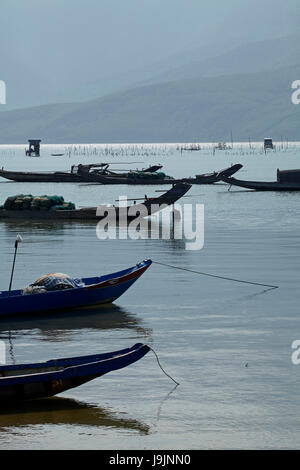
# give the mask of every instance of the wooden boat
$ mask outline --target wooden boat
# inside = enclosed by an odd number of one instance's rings
[[[116,171],[109,169],[111,163],[102,163],[98,164],[79,165],[75,168],[79,173],[87,175],[87,174],[91,177],[96,177],[100,175],[103,176],[109,176],[123,178],[127,178],[132,172],[137,173],[145,174],[154,173],[158,172],[163,166],[159,164],[150,166],[141,170],[130,170],[123,173],[120,170]]]
[[[87,207],[79,209],[65,210],[28,210],[30,209],[14,210],[0,209],[0,219],[15,219],[38,220],[72,220],[76,221],[93,220],[98,221],[105,217],[105,210],[109,211],[110,207],[114,207],[115,211],[116,221],[118,221],[120,217],[120,209],[118,206],[101,206],[97,207]],[[155,198],[149,198],[145,196],[142,204],[136,204],[122,208],[122,217],[127,214],[127,220],[134,220],[139,209],[149,217],[167,206],[173,204],[187,193],[191,187],[191,184],[185,183],[177,183],[170,190]],[[103,216],[97,215],[97,209],[101,209]],[[136,202],[138,198],[133,201]]]
[[[195,178],[186,178],[182,180],[186,182],[187,182],[191,184],[213,184],[218,182],[222,180],[222,178],[231,176],[241,169],[244,166],[240,164],[236,164],[222,170],[217,171],[210,173],[196,175]]]
[[[157,172],[157,169],[162,169],[161,165],[152,166],[141,171],[130,171],[123,173],[114,172],[108,169],[109,164],[105,163],[98,163],[100,164],[77,165],[73,165],[69,172],[58,171],[56,172],[29,172],[7,171],[2,168],[0,171],[0,177],[18,182],[92,182],[102,184],[157,184],[170,183],[175,182],[173,178],[165,176],[164,173]]]
[[[101,304],[112,303],[122,295],[152,264],[152,260],[146,260],[133,267],[117,272],[99,277],[83,278],[76,283],[76,287],[59,290],[49,290],[45,292],[23,294],[23,290],[4,291],[0,292],[0,318],[10,315],[15,315],[32,314],[39,315],[49,311],[62,310],[82,307]]]
[[[230,176],[238,171],[243,165],[237,164],[223,170],[217,171],[210,173],[197,175],[193,178],[187,178],[175,179],[156,170],[163,168],[161,165],[151,166],[141,171],[137,170],[124,173],[119,173],[108,170],[109,164],[105,163],[100,164],[95,164],[72,166],[70,172],[39,172],[33,173],[25,172],[7,171],[2,168],[0,171],[0,177],[18,182],[86,182],[102,184],[154,185],[163,184],[174,184],[182,182],[193,184],[212,184],[221,181],[222,176]]]
[[[2,405],[6,402],[15,402],[40,398],[51,397],[72,388],[74,388],[105,374],[128,366],[139,360],[149,352],[150,348],[146,344],[138,343],[130,348],[102,354],[57,359],[41,363],[37,363],[0,366],[0,402]]]
[[[260,181],[252,181],[242,180],[236,179],[232,177],[223,177],[221,180],[233,186],[237,186],[242,187],[248,189],[259,191],[300,191],[300,170],[281,170],[277,169],[277,181],[270,182]]]
[[[107,168],[99,170],[89,171],[84,170],[86,175],[84,175],[85,181],[92,182],[100,183],[105,185],[110,184],[122,184],[135,185],[140,184],[144,185],[171,184],[177,182],[173,177],[169,176],[162,172],[156,170],[163,168],[160,166],[153,166],[149,168],[142,170],[131,170],[126,173],[119,173],[113,172],[107,169]]]
[[[211,173],[201,174],[196,175],[194,178],[183,178],[174,180],[174,179],[162,173],[162,177],[159,176],[159,173],[135,172],[133,171],[128,173],[128,175],[125,179],[115,175],[106,175],[98,176],[99,181],[103,184],[158,184],[159,181],[162,184],[166,184],[184,182],[191,184],[213,184],[217,182],[221,181],[223,176],[230,176],[235,173],[242,168],[243,165],[239,164],[236,164],[222,170],[216,171]],[[95,177],[91,175],[91,181]]]

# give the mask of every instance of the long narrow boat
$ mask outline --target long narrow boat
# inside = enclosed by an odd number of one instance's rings
[[[133,267],[117,272],[99,277],[83,278],[77,281],[75,287],[59,290],[49,290],[38,293],[24,293],[24,290],[12,290],[11,292],[5,291],[0,292],[0,318],[10,315],[18,315],[29,314],[40,315],[45,312],[69,309],[101,304],[112,303],[122,295],[152,264],[152,260],[146,260]]]
[[[183,181],[184,181],[191,184],[212,184],[216,183],[220,181],[225,177],[229,177],[234,174],[238,171],[244,166],[240,164],[236,164],[222,170],[217,171],[210,173],[196,175],[195,178],[184,178]]]
[[[123,368],[139,360],[149,352],[150,348],[146,344],[138,343],[130,348],[102,354],[58,359],[40,363],[9,365],[0,366],[0,406],[8,402],[15,402],[40,398],[52,397],[69,389],[74,388],[103,375],[109,372]]]
[[[282,183],[274,181],[274,182],[253,181],[241,180],[233,178],[225,178],[222,180],[232,186],[236,186],[241,187],[247,189],[259,191],[300,191],[300,183]]]
[[[123,173],[119,171],[113,171],[109,169],[109,163],[106,164],[102,163],[100,164],[78,165],[75,169],[78,175],[82,177],[85,182],[92,182],[105,185],[118,184],[127,184],[131,185],[144,184],[171,184],[176,182],[174,178],[165,174],[165,173],[159,171],[162,167],[162,165],[154,165],[141,170],[130,170]],[[74,172],[74,168],[73,166],[72,172]]]
[[[126,173],[114,172],[108,169],[109,164],[105,163],[97,164],[85,164],[73,165],[70,171],[42,172],[32,172],[10,171],[4,170],[4,168],[0,169],[0,177],[17,182],[75,182],[93,182],[101,184],[169,184],[175,181],[174,178],[168,176],[163,173],[156,171],[161,169],[161,165],[156,165],[142,170],[128,171]]]
[[[111,173],[98,174],[93,172],[88,172],[85,178],[91,182],[97,181],[103,184],[125,184],[132,185],[143,184],[147,185],[158,184],[175,184],[181,182],[185,182],[191,184],[212,184],[221,181],[222,177],[231,176],[244,166],[240,164],[236,164],[224,169],[210,173],[194,175],[196,176],[193,178],[187,178],[175,179],[164,174],[164,173],[144,171],[130,171],[126,177]]]
[[[106,185],[116,184],[141,185],[176,184],[176,183],[185,182],[192,184],[212,184],[221,181],[222,177],[230,176],[238,171],[243,165],[236,164],[222,170],[204,174],[199,174],[192,178],[182,178],[176,179],[156,170],[161,169],[161,165],[152,166],[141,171],[137,170],[124,173],[120,173],[114,172],[108,169],[109,164],[101,163],[102,164],[73,165],[70,172],[19,172],[0,169],[0,177],[18,182],[70,182],[74,183],[83,182],[96,183]]]
[[[122,207],[122,213],[118,206],[111,206],[86,207],[81,209],[59,210],[29,210],[31,209],[11,210],[0,207],[0,219],[15,219],[38,220],[93,220],[98,221],[105,217],[105,212],[110,210],[113,207],[115,210],[116,222],[120,219],[121,216],[124,221],[126,215],[128,221],[137,218],[138,211],[147,216],[150,216],[161,210],[167,206],[173,204],[186,194],[191,187],[191,184],[185,183],[179,183],[174,185],[171,189],[155,198],[151,198],[145,197],[142,204],[136,204],[137,198],[134,204],[126,207]]]
[[[262,181],[253,181],[241,180],[231,177],[223,177],[221,180],[231,185],[253,190],[260,191],[300,191],[300,170],[281,170],[277,169],[277,181],[270,182]]]

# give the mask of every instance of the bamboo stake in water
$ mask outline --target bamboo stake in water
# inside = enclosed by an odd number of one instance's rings
[[[12,284],[14,271],[16,258],[17,250],[18,248],[18,244],[22,242],[23,240],[21,236],[19,235],[18,234],[15,243],[15,248],[13,264],[12,269],[10,281],[9,288],[8,296],[10,296]]]

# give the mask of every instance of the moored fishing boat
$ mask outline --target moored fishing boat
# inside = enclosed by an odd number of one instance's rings
[[[58,359],[40,363],[9,365],[0,366],[0,404],[2,405],[8,402],[14,402],[54,396],[69,389],[74,388],[103,375],[109,372],[127,367],[140,359],[149,352],[150,348],[146,344],[138,343],[130,348],[120,350],[112,352],[93,355]]]
[[[231,177],[227,177],[223,176],[222,180],[230,185],[258,191],[300,191],[300,170],[281,170],[277,169],[277,181],[270,182],[266,181],[257,181],[241,180]]]
[[[125,173],[121,173],[109,170],[109,163],[100,163],[102,164],[73,165],[70,172],[64,172],[60,171],[54,172],[26,172],[8,171],[0,168],[0,177],[18,182],[71,182],[76,183],[81,182],[96,183],[106,185],[114,184],[141,185],[176,184],[176,183],[185,182],[192,184],[212,184],[221,181],[222,176],[230,176],[238,171],[243,166],[239,164],[233,165],[225,169],[209,173],[196,175],[195,177],[175,179],[158,170],[162,169],[162,165],[154,165],[142,170],[130,170]]]
[[[218,182],[222,180],[222,178],[231,176],[241,169],[244,166],[240,164],[236,164],[222,170],[216,171],[211,173],[201,174],[196,175],[194,178],[185,178],[182,180],[191,184],[213,184]]]
[[[169,184],[176,181],[172,178],[157,170],[162,169],[162,165],[156,165],[142,170],[128,171],[124,173],[109,170],[109,163],[100,163],[98,164],[85,164],[73,165],[70,171],[42,172],[33,172],[11,171],[4,170],[4,168],[0,169],[0,177],[17,182],[76,182],[92,182],[102,184]]]
[[[136,185],[140,184],[145,185],[170,184],[173,184],[177,182],[173,177],[167,175],[163,172],[156,170],[161,168],[161,166],[157,167],[150,167],[149,169],[141,170],[131,170],[125,174],[119,174],[115,172],[112,172],[106,169],[102,171],[90,171],[86,172],[85,176],[85,181],[99,183],[106,185],[113,184],[121,184]]]
[[[145,216],[151,216],[167,206],[173,204],[186,194],[192,186],[187,183],[179,183],[174,185],[171,189],[159,196],[154,198],[145,197],[140,205],[135,203],[139,198],[134,199],[134,204],[122,208],[122,213],[119,206],[108,206],[88,207],[77,209],[73,203],[64,203],[64,199],[60,196],[54,196],[34,197],[31,195],[23,195],[15,196],[6,200],[3,206],[0,207],[0,219],[15,219],[38,220],[72,220],[76,221],[85,220],[93,220],[98,221],[105,216],[105,212],[114,209],[116,221],[122,216],[126,215],[127,219],[131,220],[136,218],[140,209]],[[44,199],[45,205],[41,205]],[[54,205],[50,204],[52,200]]]
[[[51,275],[44,276],[32,284],[27,288],[20,290],[12,290],[0,292],[0,316],[31,314],[39,315],[45,312],[69,309],[101,304],[112,303],[122,295],[152,264],[152,260],[146,260],[133,267],[114,273],[97,277],[74,279],[55,273]]]

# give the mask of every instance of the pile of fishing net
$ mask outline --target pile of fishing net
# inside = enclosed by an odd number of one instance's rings
[[[24,295],[28,294],[41,293],[49,291],[55,291],[74,288],[82,287],[83,285],[82,280],[75,278],[71,278],[69,275],[61,273],[53,273],[42,276],[23,290],[22,293]]]
[[[135,171],[131,171],[128,173],[128,177],[134,179],[138,178],[141,179],[162,179],[166,178],[173,179],[173,178],[163,172],[149,172]]]
[[[3,206],[4,209],[9,210],[38,210],[42,211],[53,210],[75,210],[75,204],[71,202],[65,202],[63,197],[54,195],[54,196],[45,195],[41,196],[34,196],[30,194],[24,195],[23,193],[18,195],[12,196],[7,198]]]

